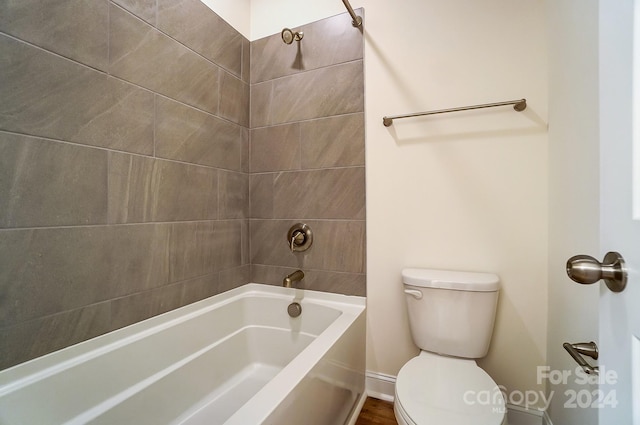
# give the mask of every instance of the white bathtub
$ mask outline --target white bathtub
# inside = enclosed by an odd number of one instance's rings
[[[296,425],[353,423],[364,398],[365,362],[365,298],[253,284],[244,286],[13,367],[0,372],[0,425],[47,424],[208,424],[248,425],[257,424]],[[301,317],[290,319],[286,308],[294,299],[303,306]]]

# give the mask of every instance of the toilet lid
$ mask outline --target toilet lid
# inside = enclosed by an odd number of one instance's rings
[[[446,357],[424,352],[419,356],[414,358],[404,365],[397,376],[396,385],[396,401],[411,421],[417,424],[480,425],[501,425],[506,412],[504,397],[499,388],[486,372],[476,365],[473,360]]]

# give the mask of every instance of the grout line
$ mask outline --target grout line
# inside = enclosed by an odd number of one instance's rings
[[[264,84],[270,82],[274,82],[286,78],[293,77],[330,68],[342,66],[353,63],[360,62],[364,65],[364,58],[357,58],[344,61],[317,67],[318,68],[308,69],[304,70],[290,74],[278,76],[270,79],[266,79],[261,81],[251,82],[251,86],[255,85]]]
[[[8,329],[16,326],[27,325],[30,323],[49,318],[82,310],[86,308],[95,307],[105,304],[109,304],[116,301],[151,292],[166,289],[171,286],[184,285],[188,282],[194,280],[217,275],[221,272],[228,270],[237,269],[245,266],[243,264],[209,273],[190,277],[172,282],[168,282],[152,288],[145,289],[111,298],[100,300],[89,304],[63,310],[53,313],[24,320],[6,325],[0,326],[0,331]]]
[[[364,164],[359,165],[352,165],[338,166],[319,168],[306,168],[296,169],[278,170],[264,171],[254,172],[250,174],[253,176],[265,175],[272,174],[298,173],[307,172],[317,172],[331,170],[339,170],[359,168],[366,168]]]
[[[247,220],[244,218],[226,218],[224,219],[196,219],[188,220],[166,221],[137,222],[121,223],[111,223],[87,224],[57,225],[51,225],[24,227],[0,228],[0,233],[18,231],[49,230],[95,228],[104,228],[132,226],[143,226],[164,225],[187,224],[212,223],[237,222]]]
[[[2,31],[0,31],[0,35],[21,43],[23,43],[31,47],[39,50],[46,53],[51,54],[57,57],[81,66],[90,70],[109,76],[109,74],[105,71],[87,64],[80,62],[76,60],[63,55],[59,53],[48,50],[29,41],[20,38]]]
[[[99,146],[90,145],[58,139],[36,135],[5,130],[0,129],[0,133],[15,135],[38,139],[50,142],[72,145],[73,146],[82,148],[93,149],[110,152],[118,153],[161,161],[165,161],[175,163],[191,166],[200,167],[213,170],[221,170],[240,173],[247,174],[241,170],[230,169],[201,164],[194,163],[162,157],[155,157],[151,155],[127,151],[120,150]]]
[[[250,128],[251,131],[283,126],[305,123],[324,120],[341,117],[360,115],[364,115],[364,110],[362,111],[357,111],[331,115],[319,117],[304,119],[296,121],[288,121],[286,122]]]
[[[113,0],[110,0],[111,4],[139,21],[143,24],[150,27],[154,30],[170,39],[198,56],[202,59],[227,72],[235,76],[234,71],[228,69],[218,64],[211,59],[205,56],[171,35],[162,30],[158,26],[158,4],[157,0],[156,3],[155,24],[151,24],[120,5],[113,2]],[[231,27],[237,34],[241,35],[238,31]]]
[[[154,94],[153,99],[153,128],[152,126],[153,134],[153,150],[152,157],[157,158],[156,150],[157,148],[157,138],[158,116],[157,111],[158,107],[157,94]]]
[[[336,218],[317,218],[307,217],[305,218],[296,217],[292,218],[251,218],[248,220],[253,221],[304,221],[327,222],[361,223],[360,222],[364,223],[367,221],[364,219],[350,219]]]
[[[109,1],[107,5],[107,67],[106,71],[107,75],[110,75],[111,61],[111,5],[112,1]]]
[[[102,70],[63,55],[54,51],[52,51],[28,41],[4,32],[0,31],[0,34],[19,42],[23,43],[39,50],[45,53],[50,54],[59,58],[73,63],[80,66],[99,73],[109,78],[112,78],[140,89],[163,97],[199,111],[222,120],[240,127],[244,127],[244,126],[228,119],[228,118],[220,116],[213,112],[203,109],[200,107],[186,103],[178,99],[176,99],[162,93],[156,92],[151,89],[125,79],[116,75],[110,73],[111,50],[110,42],[108,42],[108,57],[107,70]],[[224,70],[225,69],[212,62],[217,67]],[[130,13],[126,9],[125,12]],[[137,19],[141,19],[134,15]],[[249,85],[243,82],[241,83]]]

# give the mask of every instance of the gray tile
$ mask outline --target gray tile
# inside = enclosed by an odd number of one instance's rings
[[[220,171],[219,178],[218,192],[219,206],[219,219],[249,218],[249,178],[248,174],[225,171]]]
[[[250,223],[251,229],[251,266],[262,265],[270,265],[329,271],[338,271],[365,274],[365,221],[331,221],[301,220],[309,225],[314,233],[314,242],[310,249],[304,252],[292,253],[289,249],[286,239],[287,232],[291,225],[300,220],[262,220],[252,219]]]
[[[222,293],[235,288],[246,284],[250,282],[250,266],[248,265],[238,267],[229,269],[220,272],[220,280],[218,288],[218,293]]]
[[[173,284],[115,299],[111,301],[111,311],[112,315],[111,328],[115,330],[180,307],[183,288],[181,284]]]
[[[271,110],[265,109],[270,107],[271,100],[273,93],[273,89],[274,85],[272,81],[269,82],[251,85],[250,92],[250,128],[254,129],[258,127],[263,127],[268,125],[271,121]]]
[[[242,47],[243,39],[242,35],[199,0],[158,0],[158,28],[169,35],[218,65],[237,76],[241,77],[242,57]]]
[[[106,224],[107,193],[107,151],[48,141],[30,137],[0,132],[0,199],[4,199],[0,206],[0,227],[29,227],[67,225]]]
[[[302,169],[351,166],[363,166],[365,162],[365,148],[364,113],[355,114],[308,121],[301,123],[301,154]]]
[[[182,292],[180,296],[181,305],[185,305],[193,303],[217,294],[218,293],[219,279],[219,272],[181,282]]]
[[[166,250],[169,238],[168,225],[130,225],[126,226],[103,226],[13,230],[0,230],[0,294],[0,328],[31,319],[82,307],[93,303],[163,285],[168,282],[168,264]]]
[[[102,70],[106,70],[108,63],[108,0],[96,0],[92,1],[78,0],[9,0],[0,2],[0,31],[1,31],[92,67]]]
[[[250,173],[250,133],[249,128],[241,127],[241,138],[242,142],[241,157],[241,171],[246,173]]]
[[[250,177],[250,216],[253,218],[274,218],[274,200],[273,196],[274,192],[274,179],[276,175],[275,173],[267,173],[265,174],[252,174]]]
[[[0,99],[0,130],[4,130],[144,154],[153,153],[153,94],[75,63],[0,34]]]
[[[246,127],[249,125],[249,112],[250,90],[249,84],[242,81],[238,78],[224,71],[220,71],[220,75],[219,92],[220,90],[219,101],[219,116]]]
[[[287,45],[282,42],[280,33],[261,39],[252,42],[251,72],[252,84],[305,71],[356,60],[363,58],[363,38],[361,30],[354,28],[351,24],[351,19],[347,12],[339,15],[294,28],[295,31],[304,31],[304,37],[300,42]]]
[[[217,113],[218,97],[218,67],[159,31],[116,6],[112,6],[110,12],[110,55],[109,72],[118,77],[211,113]]]
[[[350,295],[366,296],[366,279],[365,274],[337,272],[330,272],[318,270],[313,270],[303,269],[305,276],[303,280],[295,284],[297,288]],[[261,283],[280,287],[285,276],[297,270],[298,268],[273,266],[253,265],[251,271],[252,282]]]
[[[242,237],[241,244],[242,244],[241,249],[241,265],[250,265],[250,228],[249,221],[250,220],[246,219],[241,221],[241,231]]]
[[[164,158],[239,171],[241,167],[243,151],[242,129],[238,126],[198,110],[163,97],[157,96],[156,145],[156,156]]]
[[[112,0],[114,3],[119,5],[130,12],[142,19],[155,26],[157,17],[157,0]]]
[[[250,83],[250,70],[251,48],[251,44],[248,39],[243,37],[242,46],[242,80],[247,83]]]
[[[274,181],[274,218],[292,218],[301,217],[331,219],[365,219],[365,171],[364,167],[351,167],[347,168],[278,173]]]
[[[279,79],[252,85],[251,102],[251,122],[252,128],[323,117],[364,111],[363,67],[362,60],[302,73]]]
[[[318,291],[336,293],[348,295],[366,296],[366,274],[350,273],[330,272],[315,270],[310,270],[305,273],[305,281],[304,288]]]
[[[110,303],[100,303],[54,315],[41,318],[0,329],[0,369],[6,368],[103,334],[110,330]]]
[[[222,271],[231,268],[239,267],[243,264],[242,259],[242,251],[243,247],[242,234],[242,224],[245,220],[226,220],[224,221],[216,221],[214,233],[215,237],[215,244],[213,252],[213,258],[212,262],[215,270]]]
[[[208,221],[206,222],[184,223],[176,223],[171,225],[171,237],[168,247],[170,266],[170,281],[175,282],[209,274],[229,268],[241,266],[241,230],[239,221]]]
[[[171,232],[169,248],[170,270],[170,281],[174,282],[210,274],[216,271],[212,262],[213,252],[215,244],[215,231],[214,222],[197,222],[195,223],[176,223],[171,225]]]
[[[293,170],[300,169],[301,160],[300,137],[300,123],[295,123],[279,126],[267,127],[251,130],[250,154],[251,162],[251,172],[279,171],[284,170]]]
[[[217,219],[217,199],[218,171],[209,168],[132,155],[109,152],[109,223],[130,223],[156,221],[172,221],[210,219]]]

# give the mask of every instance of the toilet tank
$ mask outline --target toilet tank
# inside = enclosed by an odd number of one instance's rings
[[[487,354],[493,330],[499,290],[499,278],[496,274],[411,268],[402,270],[402,275],[407,303],[411,333],[415,344],[423,350],[445,355],[467,358],[481,358]]]

